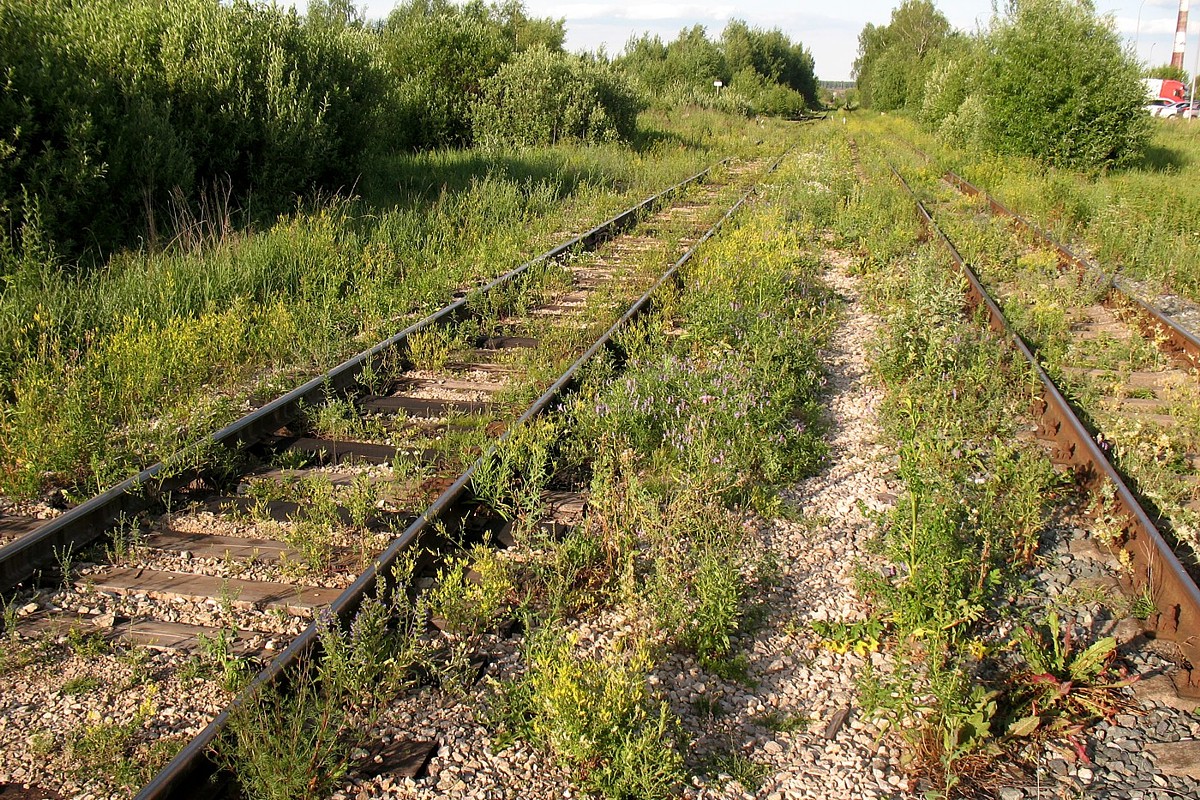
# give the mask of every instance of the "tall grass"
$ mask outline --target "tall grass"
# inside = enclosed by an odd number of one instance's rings
[[[1154,121],[1152,140],[1141,163],[1133,167],[1095,174],[1043,166],[1031,160],[963,150],[943,150],[917,133],[915,125],[904,119],[890,117],[877,123],[889,132],[917,142],[944,164],[981,186],[1010,207],[1097,259],[1106,270],[1120,270],[1125,274],[1200,302],[1200,237],[1195,224],[1200,217],[1200,121],[1167,119]]]
[[[230,231],[190,247],[122,252],[86,275],[64,268],[52,258],[27,258],[0,295],[0,493],[18,499],[58,486],[84,495],[151,462],[233,418],[244,400],[276,394],[448,301],[454,290],[477,285],[638,199],[696,171],[713,158],[708,145],[692,147],[650,146],[637,153],[620,146],[534,149],[491,157],[476,151],[440,152],[384,160],[364,183],[362,199],[330,198],[304,206],[261,233]],[[711,143],[727,152],[744,146],[742,137],[728,135]],[[774,129],[774,149],[786,128]]]

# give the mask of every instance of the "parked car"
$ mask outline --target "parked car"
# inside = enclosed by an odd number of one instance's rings
[[[1168,106],[1174,105],[1173,101],[1163,98],[1154,98],[1142,107],[1152,116],[1158,116],[1161,110]]]
[[[1200,101],[1193,102],[1181,112],[1180,116],[1186,119],[1190,119],[1200,117]]]
[[[1164,117],[1172,117],[1181,116],[1185,110],[1191,109],[1191,103],[1184,101],[1178,101],[1164,106],[1157,111],[1157,116]]]

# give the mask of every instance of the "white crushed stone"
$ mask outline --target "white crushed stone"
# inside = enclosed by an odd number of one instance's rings
[[[870,515],[889,509],[899,488],[891,476],[892,456],[880,440],[877,412],[883,393],[869,382],[867,352],[880,323],[859,303],[857,279],[847,275],[843,258],[831,253],[824,279],[846,302],[843,319],[823,356],[831,390],[828,398],[830,459],[822,473],[796,485],[784,495],[804,512],[803,522],[775,520],[761,527],[762,543],[779,555],[783,577],[769,598],[771,612],[768,621],[747,646],[753,690],[703,675],[698,681],[684,658],[674,658],[664,666],[664,681],[679,682],[675,706],[688,727],[701,726],[695,756],[732,749],[764,769],[761,785],[753,792],[734,781],[695,782],[683,795],[688,798],[766,798],[772,800],[902,797],[908,785],[896,749],[885,735],[887,722],[863,718],[857,707],[855,681],[868,658],[879,671],[888,671],[886,653],[841,654],[825,649],[810,623],[819,620],[854,622],[866,618],[866,610],[853,588],[856,565],[874,558],[864,549],[876,530]],[[811,722],[800,730],[776,733],[763,726],[763,716],[772,713],[805,717]],[[695,698],[701,693],[719,694],[727,713],[707,721],[697,718]],[[824,736],[830,721],[848,708],[850,713],[831,740]]]

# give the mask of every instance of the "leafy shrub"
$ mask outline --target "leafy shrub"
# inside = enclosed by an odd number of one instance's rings
[[[992,144],[999,152],[1031,156],[1049,164],[1085,169],[1127,165],[1139,158],[1149,137],[1148,122],[1142,108],[1144,92],[1138,65],[1127,52],[1111,22],[1097,18],[1092,5],[1064,0],[1025,0],[1011,7],[1009,18],[995,21],[987,39],[991,56],[981,80]]]
[[[936,130],[943,121],[956,113],[975,86],[976,77],[982,67],[983,53],[974,47],[959,54],[941,58],[931,71],[921,101],[918,118],[924,126]]]
[[[382,33],[382,55],[396,82],[407,144],[418,147],[430,147],[470,144],[470,107],[484,83],[511,55],[513,45],[505,40],[500,30],[483,15],[449,4],[408,3],[395,9],[389,17]]]
[[[774,116],[794,118],[800,116],[806,110],[807,106],[804,96],[795,90],[777,83],[770,82],[754,69],[747,67],[734,76],[728,91],[724,93],[726,101],[732,95],[737,95],[744,99],[748,109],[754,112]]]
[[[443,0],[409,0],[393,9],[380,33],[380,50],[397,91],[399,128],[406,146],[421,148],[471,145],[471,106],[478,100],[485,81],[515,54],[540,45],[551,52],[561,52],[565,34],[563,19],[529,18],[519,0],[486,6],[482,3],[457,4]]]
[[[554,53],[543,47],[536,47],[509,61],[486,83],[481,98],[472,111],[475,138],[484,145],[534,146],[569,141],[592,143],[631,139],[636,131],[636,117],[642,106],[633,89],[611,65],[577,56]]]
[[[372,35],[355,27],[307,26],[295,13],[240,0],[227,7],[212,0],[98,0],[92,2],[0,0],[0,87],[0,155],[6,163],[0,182],[0,204],[11,216],[10,234],[35,218],[35,202],[47,237],[70,253],[128,243],[143,214],[152,236],[156,217],[169,209],[168,194],[179,189],[185,205],[220,183],[237,199],[254,192],[255,207],[268,214],[292,206],[294,195],[317,186],[338,187],[353,180],[365,151],[389,141],[378,125],[391,95],[374,55]]]
[[[778,29],[768,31],[752,28],[737,19],[729,21],[718,43],[709,40],[702,25],[683,29],[675,40],[665,45],[659,37],[645,35],[628,43],[617,65],[658,105],[670,107],[695,104],[747,115],[755,113],[794,117],[806,108],[819,106],[819,100],[812,56],[800,43],[794,43]],[[722,92],[714,91],[713,83],[717,79],[730,88]]]

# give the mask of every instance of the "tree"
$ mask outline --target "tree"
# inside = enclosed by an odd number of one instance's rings
[[[865,105],[882,110],[920,107],[924,86],[936,54],[954,36],[948,21],[929,0],[905,0],[892,13],[890,23],[885,27],[868,23],[860,33],[858,54],[853,69]]]
[[[480,97],[484,83],[515,55],[536,48],[560,54],[565,35],[563,20],[529,18],[519,0],[508,0],[502,5],[487,5],[478,0],[459,6],[449,0],[409,0],[393,9],[382,30],[382,54],[399,85],[400,102],[408,114],[403,126],[410,134],[409,144],[417,147],[464,146],[472,143],[471,106]]]
[[[812,56],[800,43],[794,43],[778,29],[767,31],[751,27],[741,20],[732,20],[726,27],[718,43],[711,41],[701,25],[683,29],[675,40],[665,45],[660,38],[647,35],[629,41],[619,62],[620,67],[634,78],[646,92],[660,101],[671,94],[673,102],[697,102],[711,105],[720,103],[723,107],[749,113],[795,116],[820,103]],[[732,89],[719,95],[712,90],[714,80]]]
[[[1110,19],[1099,19],[1089,0],[1013,0],[1005,17],[995,19],[986,39],[989,56],[980,83],[990,145],[1001,152],[1031,156],[1049,164],[1086,169],[1125,165],[1140,157],[1150,132],[1141,106],[1145,100],[1139,65],[1128,55]]]
[[[470,106],[481,90],[483,84],[511,56],[513,48],[498,27],[490,23],[483,5],[460,7],[443,0],[412,0],[393,9],[382,30],[382,54],[399,87],[400,101],[408,116],[403,125],[410,135],[409,144],[417,147],[462,146],[471,142]]]
[[[511,42],[516,52],[523,52],[537,46],[541,46],[552,52],[562,52],[565,39],[565,18],[532,18],[527,15],[520,0],[507,0],[503,4],[492,7],[491,17],[496,20],[504,34]]]
[[[606,62],[549,50],[541,45],[517,55],[487,81],[481,96],[473,105],[473,124],[477,141],[487,146],[536,146],[568,141],[588,143],[628,140],[636,134],[636,120],[641,107],[638,97],[623,75]]]
[[[722,34],[721,43],[727,70],[733,76],[747,69],[752,69],[766,81],[798,92],[810,108],[818,105],[819,101],[814,71],[814,63],[810,53],[800,43],[794,43],[778,29],[766,31],[750,27],[744,22],[736,19],[729,22]]]
[[[353,0],[309,0],[305,17],[307,25],[323,28],[339,29],[350,26],[355,27],[361,27],[364,21],[364,17],[360,9],[354,4]]]

